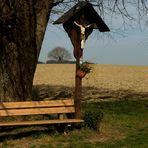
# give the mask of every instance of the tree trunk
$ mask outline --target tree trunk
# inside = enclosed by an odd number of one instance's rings
[[[33,79],[42,42],[44,34],[47,24],[49,17],[50,11],[52,8],[53,0],[12,0],[11,1],[0,0],[0,10],[1,8],[0,15],[0,101],[24,101],[31,98],[31,93],[32,89]]]

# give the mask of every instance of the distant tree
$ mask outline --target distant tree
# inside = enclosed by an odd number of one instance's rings
[[[51,51],[48,53],[48,58],[51,59],[55,60],[59,62],[67,61],[67,60],[71,59],[71,55],[65,48],[61,47],[57,47],[55,48]]]

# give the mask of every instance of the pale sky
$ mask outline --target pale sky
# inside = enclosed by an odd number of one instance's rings
[[[132,26],[133,27],[126,26],[125,30],[123,28],[118,31],[114,31],[122,27],[123,21],[120,16],[116,16],[112,19],[111,20],[109,15],[107,18],[105,22],[111,30],[110,33],[105,33],[106,36],[111,34],[111,35],[113,39],[109,39],[108,37],[103,37],[104,33],[100,33],[98,30],[94,30],[92,34],[91,34],[86,42],[84,50],[83,59],[83,60],[100,64],[113,64],[134,65],[148,65],[148,25],[146,26],[144,20],[141,20],[141,26],[139,26],[137,22],[135,22],[127,21],[128,24]],[[72,56],[72,60],[74,60],[73,53],[73,48],[69,38],[67,34],[64,30],[62,26],[63,25],[53,25],[49,22],[48,24],[44,38],[41,51],[40,54],[39,61],[45,62],[48,60],[47,56],[50,51],[54,48],[58,46],[66,48],[71,54]],[[130,8],[131,12],[135,14],[135,16],[137,16],[136,11],[135,12],[133,8]]]
[[[139,27],[136,28],[138,29],[130,29],[126,32],[122,32],[123,35],[115,34],[117,33],[112,34],[112,29],[111,32],[113,39],[108,39],[110,38],[100,36],[101,33],[97,30],[93,31],[93,32],[89,37],[89,38],[86,42],[83,56],[83,60],[86,61],[94,62],[100,64],[116,64],[137,65],[148,65],[148,27],[144,27],[141,31]],[[63,25],[54,25],[50,24],[47,28],[42,47],[40,54],[39,60],[45,62],[48,60],[47,55],[49,51],[58,46],[60,46],[66,48],[71,54],[73,59],[74,59],[73,54],[73,48],[69,38],[62,28],[62,26],[60,30],[59,27]],[[100,38],[102,37],[103,39]]]

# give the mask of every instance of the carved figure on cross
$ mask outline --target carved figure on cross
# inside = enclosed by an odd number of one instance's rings
[[[84,49],[85,39],[86,41],[85,32],[86,28],[88,28],[92,25],[91,24],[87,25],[82,25],[80,24],[75,21],[74,20],[74,24],[78,26],[79,27],[80,27],[81,32],[80,36],[81,42],[81,49]]]

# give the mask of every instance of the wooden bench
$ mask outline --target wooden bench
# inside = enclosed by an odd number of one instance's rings
[[[16,126],[35,125],[45,125],[50,124],[75,123],[79,123],[84,121],[80,119],[67,119],[60,116],[60,115],[67,114],[75,113],[74,100],[72,99],[66,99],[64,100],[57,100],[41,101],[37,101],[19,102],[0,102],[0,117],[12,116],[35,115],[42,115],[57,114],[57,118],[56,119],[31,121],[20,121],[0,122],[0,126]]]

